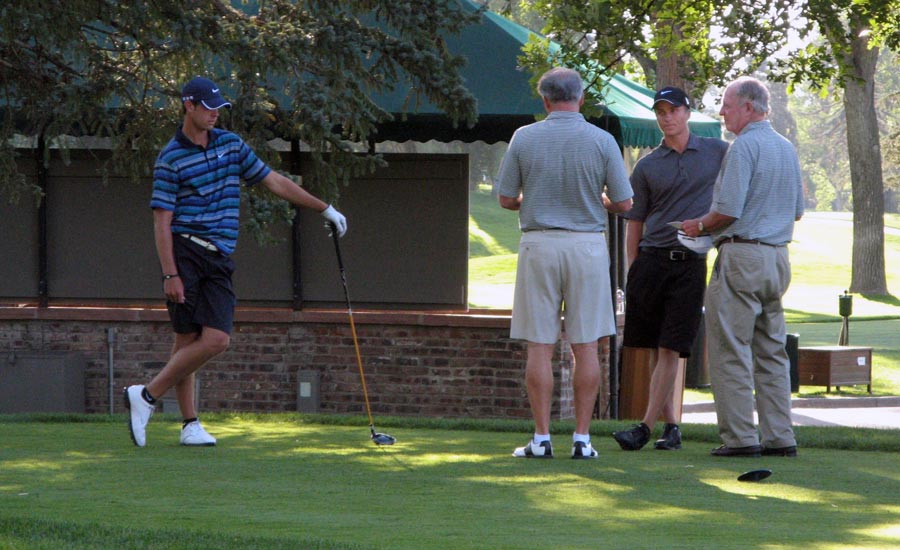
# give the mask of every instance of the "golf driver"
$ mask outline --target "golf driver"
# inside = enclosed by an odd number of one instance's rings
[[[335,223],[329,222],[331,233],[333,239],[345,297],[357,363],[358,365],[366,409],[370,425],[371,439],[377,445],[393,445],[397,439],[390,435],[383,433],[377,433],[375,429],[368,396],[367,389],[360,352],[358,342],[349,294],[348,286],[340,249],[338,232]]]

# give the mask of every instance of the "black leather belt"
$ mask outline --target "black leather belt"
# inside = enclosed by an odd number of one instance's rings
[[[778,245],[763,242],[756,239],[747,239],[739,237],[729,237],[716,242],[716,248],[718,248],[724,244],[728,243],[747,244],[751,244],[775,247],[780,246]]]
[[[689,250],[679,249],[655,248],[647,247],[640,249],[640,254],[646,254],[667,259],[671,261],[681,261],[704,260],[706,259],[706,254],[698,254]]]

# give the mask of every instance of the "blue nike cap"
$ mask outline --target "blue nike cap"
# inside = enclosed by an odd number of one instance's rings
[[[187,101],[201,102],[205,108],[212,110],[217,110],[223,107],[231,107],[231,103],[225,100],[221,94],[219,89],[211,80],[198,76],[189,81],[184,87],[182,91],[182,102]]]
[[[660,101],[665,101],[675,106],[685,106],[690,107],[690,102],[685,92],[677,87],[669,86],[664,88],[663,88],[656,93],[654,97],[654,106]]]

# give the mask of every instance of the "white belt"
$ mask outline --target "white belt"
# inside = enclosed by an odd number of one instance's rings
[[[184,238],[189,240],[211,252],[219,252],[219,249],[211,242],[190,234],[179,234]]]

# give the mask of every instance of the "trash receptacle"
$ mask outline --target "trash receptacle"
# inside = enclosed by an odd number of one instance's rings
[[[697,389],[698,388],[705,388],[710,386],[708,362],[705,339],[705,313],[701,312],[701,319],[698,332],[693,344],[690,355],[687,359],[685,371],[685,387]]]
[[[799,391],[799,373],[798,369],[799,357],[799,334],[794,334],[788,333],[786,336],[786,343],[785,347],[790,363],[790,389],[793,394]]]

